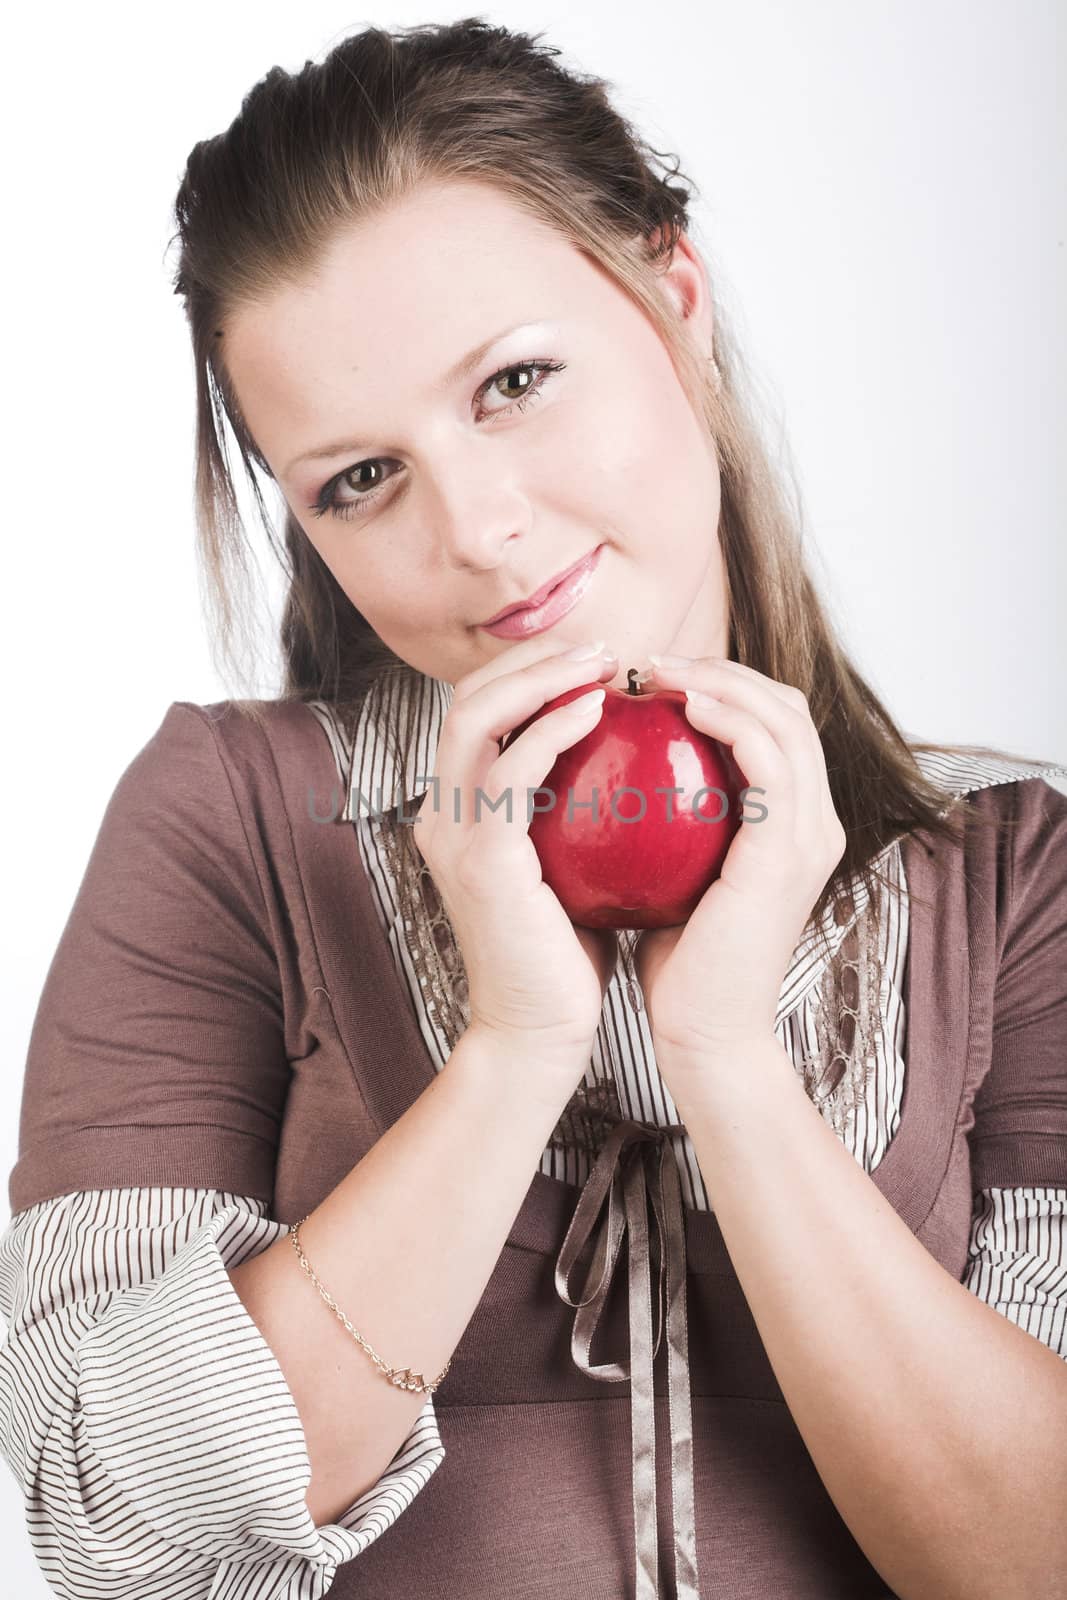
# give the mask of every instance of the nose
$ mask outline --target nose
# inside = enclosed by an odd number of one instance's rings
[[[510,543],[529,536],[532,517],[530,502],[503,471],[499,452],[494,462],[488,452],[469,449],[454,452],[446,465],[438,464],[434,473],[434,503],[431,511],[435,540],[444,564],[450,569],[475,572],[491,571],[505,560]]]

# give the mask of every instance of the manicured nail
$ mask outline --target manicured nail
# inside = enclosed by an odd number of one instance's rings
[[[685,690],[686,700],[695,702],[699,705],[722,705],[723,703],[720,697],[714,696],[704,692],[690,688]]]
[[[564,653],[561,659],[580,660],[590,659],[603,651],[605,640],[600,639],[592,643],[579,645]]]
[[[693,658],[688,658],[683,656],[650,654],[648,658],[655,666],[661,666],[669,668],[678,667],[683,667],[693,664]]]

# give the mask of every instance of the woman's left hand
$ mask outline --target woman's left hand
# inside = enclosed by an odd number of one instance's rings
[[[714,703],[687,700],[687,715],[693,727],[729,746],[755,796],[747,802],[720,872],[683,926],[644,930],[635,949],[635,966],[654,1038],[670,1052],[700,1059],[774,1033],[777,1004],[787,967],[820,893],[845,852],[846,834],[832,803],[821,742],[803,693],[737,662],[702,657],[683,667],[654,667],[655,688],[701,691],[717,698]]]

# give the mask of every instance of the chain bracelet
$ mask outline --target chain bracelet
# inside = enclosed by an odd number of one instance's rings
[[[409,1369],[394,1369],[387,1366],[353,1326],[315,1274],[299,1240],[298,1229],[307,1219],[306,1215],[299,1223],[289,1225],[289,1234],[303,1269],[315,1285],[321,1295],[350,1333],[394,1386],[415,1392],[433,1393],[445,1377],[451,1365],[451,1358],[436,1380],[428,1384],[421,1374],[415,1374]]]

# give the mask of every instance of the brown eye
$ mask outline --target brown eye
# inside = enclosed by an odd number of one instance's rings
[[[383,463],[376,460],[370,460],[359,464],[355,467],[347,470],[341,477],[340,482],[351,488],[374,489],[379,487],[380,480],[372,480],[370,474],[374,472],[380,473]],[[353,482],[353,477],[359,481]]]
[[[502,380],[519,391],[517,395],[501,397],[508,399],[508,404],[500,408],[487,410],[485,414],[488,419],[509,415],[512,410],[524,410],[531,400],[538,398],[546,383],[552,374],[563,371],[566,364],[539,359],[519,362],[498,371],[483,385],[480,394],[487,395],[491,389],[499,394]]]
[[[492,381],[495,386],[500,378],[507,378],[509,388],[513,383],[518,387],[519,393],[515,396],[507,395],[507,399],[519,399],[537,386],[532,377],[532,367],[519,365],[497,375]],[[519,382],[520,377],[527,381]]]

